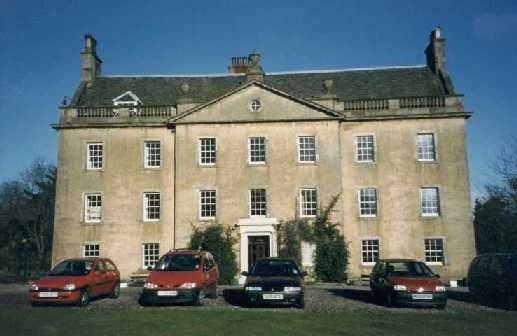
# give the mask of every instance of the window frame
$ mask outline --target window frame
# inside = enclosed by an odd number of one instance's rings
[[[262,136],[251,136],[247,138],[248,156],[248,164],[253,165],[265,165],[267,161],[267,142],[266,137]],[[251,143],[253,139],[262,139],[263,143],[262,142],[263,150],[263,161],[252,161],[252,143]],[[260,146],[260,144],[253,144],[256,146]]]
[[[143,154],[144,168],[149,169],[157,169],[161,168],[162,158],[162,145],[160,140],[148,139],[149,140],[144,140],[143,149]],[[158,161],[158,165],[151,165],[149,164],[150,160],[148,160],[150,155],[154,155],[149,153],[150,150],[147,145],[154,144],[158,143],[158,154],[154,153],[155,156],[158,155],[159,159],[153,161]]]
[[[102,222],[103,218],[103,210],[102,208],[104,200],[103,199],[103,193],[101,192],[85,192],[83,195],[83,209],[84,207],[83,215],[83,219],[84,223],[91,224],[97,224]],[[96,196],[100,197],[100,202],[99,211],[99,218],[97,219],[90,219],[88,215],[89,215],[89,211],[90,207],[89,202],[89,197],[91,196]],[[95,201],[98,202],[99,200]]]
[[[217,138],[214,136],[204,136],[202,137],[198,137],[198,164],[201,166],[207,167],[214,166],[217,164],[217,152],[218,154],[217,145]],[[210,140],[208,139],[213,139],[215,144],[214,145],[214,152],[213,150],[214,155],[213,157],[214,162],[210,162],[204,163],[202,161],[202,151],[203,153],[202,146],[202,142],[205,140]]]
[[[217,189],[215,188],[205,188],[198,190],[198,218],[201,220],[214,220],[217,216]],[[214,216],[203,216],[203,208],[202,210],[203,205],[202,201],[203,197],[202,194],[205,192],[214,192],[215,194],[214,198],[215,200],[215,212]]]
[[[419,191],[420,195],[420,216],[424,218],[433,218],[441,216],[441,207],[440,188],[437,186],[422,186],[424,187],[420,187]],[[430,208],[429,206],[425,207],[424,206],[423,201],[424,203],[423,195],[424,197],[424,190],[436,190],[436,212],[430,213],[428,213],[424,212],[424,208]],[[429,202],[431,201],[426,201]]]
[[[376,187],[372,186],[365,186],[367,187],[362,187],[358,189],[357,193],[358,205],[359,217],[364,218],[375,218],[378,216],[379,212],[379,195],[378,190]],[[363,210],[362,205],[361,194],[363,190],[374,190],[375,192],[375,214],[363,214],[362,211]],[[364,201],[367,203],[371,203],[371,201]],[[365,208],[366,211],[369,208]]]
[[[354,157],[354,161],[357,163],[375,163],[377,159],[377,153],[376,138],[375,134],[369,133],[365,133],[363,134],[358,134],[354,135],[355,151]],[[371,155],[372,159],[359,159],[359,138],[363,138],[364,137],[371,137],[372,141]]]
[[[147,271],[147,267],[154,267],[154,264],[160,259],[160,242],[142,242],[141,246],[142,260],[142,269]],[[146,245],[157,245],[158,247],[156,256],[151,255],[147,256],[147,261],[149,261],[151,257],[156,257],[156,259],[153,264],[153,265],[146,265]],[[149,247],[148,251],[151,250]],[[155,251],[154,247],[152,250]]]
[[[297,135],[297,162],[300,164],[316,164],[318,160],[317,147],[317,140],[316,136],[312,134],[308,135],[300,134],[302,135]],[[303,138],[311,138],[313,139],[313,143],[314,159],[312,160],[303,160],[302,162],[302,155],[301,150],[302,152],[301,144],[302,146],[301,139]],[[311,150],[305,148],[302,150],[306,151]],[[304,154],[304,156],[310,156],[305,154]]]
[[[90,141],[86,143],[86,170],[89,171],[101,171],[104,169],[105,161],[105,143],[102,141]],[[91,155],[90,150],[90,146],[98,146],[100,145],[101,147],[101,155],[93,156]],[[100,167],[94,167],[91,163],[91,158],[93,157],[100,157]]]
[[[263,218],[267,217],[268,212],[267,199],[267,192],[266,188],[263,188],[258,187],[254,188],[250,188],[248,191],[248,213],[250,218],[252,217],[256,217]],[[253,209],[252,205],[252,199],[253,199],[252,195],[253,191],[257,191],[260,190],[264,192],[264,214],[252,214]],[[262,208],[256,208],[255,211],[256,211]]]
[[[443,236],[427,236],[429,237],[424,237],[423,242],[424,259],[423,257],[424,263],[430,266],[444,266],[447,264],[446,249],[446,238]],[[441,262],[435,261],[427,261],[427,254],[429,250],[429,253],[435,253],[441,250],[431,249],[427,250],[426,247],[426,240],[441,240],[442,244],[441,256],[442,260]]]
[[[257,97],[250,100],[248,104],[248,108],[251,113],[258,113],[262,111],[263,107],[263,100]],[[259,103],[257,104],[259,105],[257,109],[254,108],[255,103]]]
[[[162,201],[161,192],[159,191],[144,191],[142,194],[142,218],[143,222],[157,222],[161,221],[162,215]],[[148,207],[151,207],[156,208],[156,206],[149,206],[147,200],[146,196],[151,194],[154,195],[158,195],[159,199],[158,198],[159,203],[158,208],[158,218],[149,218],[149,213]]]
[[[379,237],[375,236],[376,237],[361,237],[359,241],[360,245],[361,264],[363,266],[374,266],[379,259],[380,261],[381,244],[381,240]],[[371,261],[364,261],[364,257],[363,253],[367,253],[367,259],[371,254],[375,253],[375,249],[369,249],[368,251],[368,245],[366,250],[363,249],[363,242],[367,242],[369,241],[377,241],[377,260]]]
[[[309,187],[303,187],[299,189],[299,212],[300,218],[314,218],[317,216],[318,206],[318,192],[317,188]],[[304,199],[303,195],[304,191],[308,191],[316,193],[315,194],[315,202],[311,201],[312,202],[305,202]],[[309,204],[314,204],[312,203],[316,204],[314,209],[304,208],[304,205]],[[314,214],[305,214],[305,210],[309,210],[314,211]]]
[[[437,139],[436,132],[423,130],[418,132],[417,131],[415,138],[415,153],[417,162],[435,162],[438,160],[437,145]],[[419,155],[419,142],[418,140],[419,136],[423,136],[425,135],[430,135],[432,139],[433,149],[433,158],[431,159],[420,158]]]
[[[100,244],[101,246],[100,242],[94,241],[96,242],[83,242],[81,245],[81,254],[83,258],[90,257],[98,257],[102,254],[100,254],[101,251]],[[97,254],[95,255],[86,255],[87,246],[97,246],[96,251]]]

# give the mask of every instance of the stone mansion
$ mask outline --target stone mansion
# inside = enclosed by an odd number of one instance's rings
[[[415,258],[426,262],[445,279],[463,279],[475,253],[466,146],[466,122],[471,114],[463,109],[462,95],[455,91],[445,63],[445,41],[439,29],[433,29],[425,53],[426,65],[355,69],[270,73],[263,71],[259,54],[232,58],[227,74],[211,75],[135,76],[102,76],[96,39],[86,34],[84,49],[81,53],[81,81],[71,101],[60,107],[59,121],[52,125],[59,135],[57,188],[54,231],[53,264],[65,258],[97,255],[109,257],[118,265],[124,278],[140,273],[170,249],[187,247],[193,226],[201,227],[215,222],[234,227],[239,240],[235,247],[240,269],[245,271],[258,258],[277,255],[276,227],[281,221],[302,217],[310,218],[335,195],[341,194],[332,219],[340,224],[350,249],[349,278],[356,278],[369,273],[377,258]],[[311,266],[311,247],[303,244],[304,266]]]

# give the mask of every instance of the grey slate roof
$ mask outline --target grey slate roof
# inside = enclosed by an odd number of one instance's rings
[[[338,70],[330,72],[290,73],[282,74],[265,74],[265,84],[296,97],[308,99],[325,95],[323,81],[329,79],[334,81],[334,94],[341,100],[347,100],[373,98],[393,98],[419,96],[443,96],[447,94],[445,87],[439,77],[426,67],[416,67],[355,70]],[[71,103],[72,106],[104,106],[112,105],[112,99],[127,91],[131,91],[138,96],[144,105],[175,105],[178,98],[182,96],[180,86],[186,82],[190,88],[188,96],[196,103],[203,103],[221,96],[243,84],[246,80],[245,75],[222,75],[218,76],[166,77],[98,77],[90,86],[80,85]]]

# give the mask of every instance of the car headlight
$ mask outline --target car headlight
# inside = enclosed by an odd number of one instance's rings
[[[72,291],[76,289],[76,288],[75,284],[67,284],[62,288],[66,291]]]
[[[262,289],[262,287],[260,286],[246,286],[245,289],[247,291],[261,291]]]
[[[438,292],[444,292],[446,291],[446,287],[442,285],[439,285],[435,287],[435,291]]]
[[[291,286],[287,287],[284,287],[284,291],[287,292],[297,292],[301,291],[301,287],[297,286]]]
[[[404,285],[399,285],[395,284],[397,285],[393,285],[393,289],[396,291],[406,291],[407,289],[408,288]]]
[[[144,285],[144,288],[147,289],[154,289],[158,287],[158,285],[150,282],[146,282]]]
[[[196,283],[190,282],[186,282],[188,283],[183,283],[183,284],[178,287],[180,288],[191,289],[196,287]]]
[[[30,284],[29,289],[29,290],[34,291],[38,291],[39,288],[38,288],[37,284],[34,283]]]

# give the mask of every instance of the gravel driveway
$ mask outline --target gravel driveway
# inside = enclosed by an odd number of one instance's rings
[[[472,303],[468,291],[463,288],[452,289],[448,291],[449,298],[447,308],[443,311],[435,309],[393,308],[387,308],[374,302],[370,295],[369,288],[365,286],[351,286],[336,284],[310,284],[306,286],[305,300],[306,306],[304,311],[317,312],[358,311],[387,311],[433,313],[455,313],[469,311],[497,311],[497,309],[482,306]],[[71,309],[104,310],[126,308],[143,309],[212,309],[216,307],[220,309],[271,309],[287,311],[296,310],[285,308],[244,308],[240,306],[242,295],[240,287],[232,286],[219,286],[217,299],[206,299],[204,307],[176,306],[150,307],[140,307],[137,302],[141,288],[135,287],[122,288],[120,297],[116,300],[107,298],[98,299],[93,301],[85,308],[74,307]],[[19,284],[0,284],[0,307],[21,308],[30,306],[27,300],[27,287]]]

